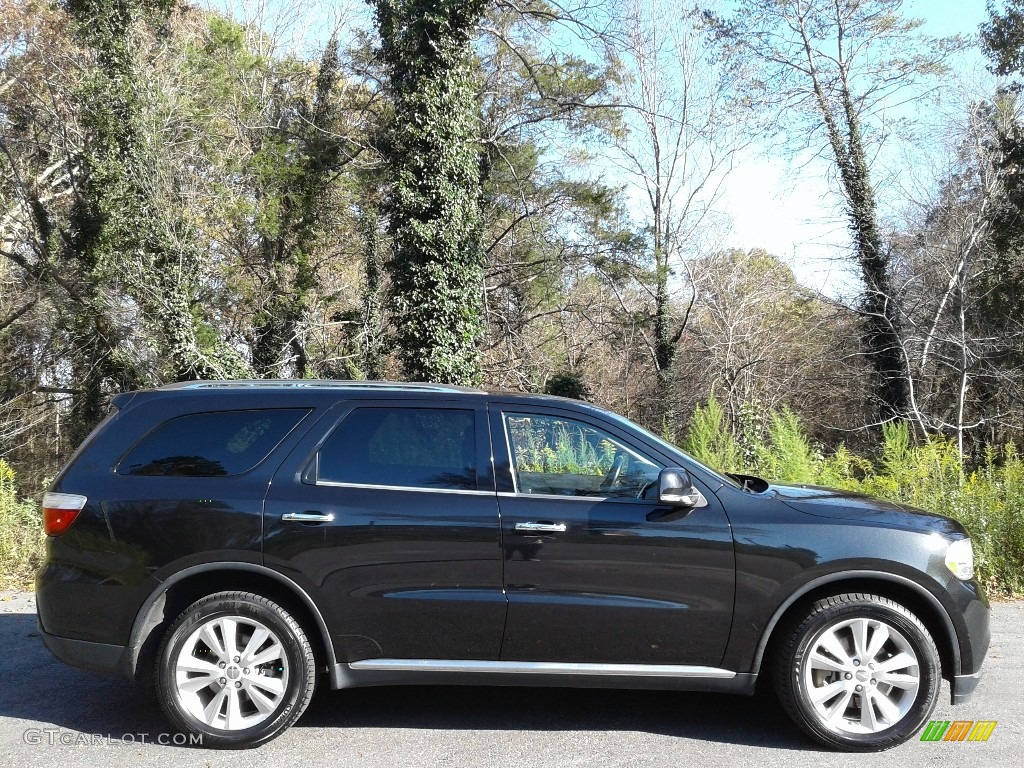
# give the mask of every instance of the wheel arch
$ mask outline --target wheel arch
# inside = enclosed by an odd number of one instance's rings
[[[939,651],[943,677],[950,679],[961,671],[961,659],[957,633],[950,617],[938,599],[917,582],[905,577],[885,572],[866,571],[850,571],[822,576],[804,585],[778,607],[763,631],[754,655],[752,671],[759,672],[765,655],[779,637],[776,630],[786,626],[791,619],[804,614],[815,601],[833,595],[852,592],[867,592],[894,600],[902,604],[922,621],[934,640]]]
[[[318,671],[335,669],[337,661],[329,631],[321,613],[309,595],[291,579],[267,567],[253,563],[217,562],[189,567],[168,578],[149,596],[138,611],[121,664],[123,674],[132,681],[148,681],[152,674],[160,641],[168,627],[189,605],[207,595],[224,591],[241,591],[257,593],[277,602],[291,614],[306,632],[314,651]]]

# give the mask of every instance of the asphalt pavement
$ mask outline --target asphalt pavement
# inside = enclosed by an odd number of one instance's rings
[[[985,666],[985,677],[970,704],[951,707],[946,684],[933,719],[998,721],[987,742],[910,742],[881,754],[855,755],[819,750],[794,727],[769,694],[747,697],[695,693],[507,688],[385,688],[342,691],[319,690],[303,718],[280,738],[256,750],[223,752],[188,746],[187,737],[170,731],[151,693],[120,680],[67,667],[48,654],[36,632],[34,597],[24,593],[0,593],[0,766],[147,768],[154,766],[247,766],[294,768],[396,768],[432,766],[526,768],[649,766],[736,766],[792,768],[891,766],[1020,766],[1024,758],[1024,601],[993,604],[993,640]]]

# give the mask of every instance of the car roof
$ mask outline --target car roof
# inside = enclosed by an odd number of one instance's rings
[[[290,394],[289,400],[305,395],[325,399],[341,396],[359,399],[416,397],[435,397],[446,400],[462,397],[487,397],[497,402],[539,405],[559,406],[598,413],[610,413],[605,409],[588,402],[553,395],[483,389],[442,383],[356,380],[294,379],[262,379],[258,380],[192,380],[166,384],[154,389],[122,393],[112,399],[113,404],[119,408],[154,397],[169,396],[175,399],[184,397],[190,400],[195,397],[238,397],[249,400],[262,394]]]

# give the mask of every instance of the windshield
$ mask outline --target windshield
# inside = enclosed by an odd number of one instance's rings
[[[723,483],[739,489],[743,488],[741,483],[717,470],[707,466],[676,446],[641,426],[611,411],[606,411],[613,419],[621,424],[641,433],[650,440],[670,453],[681,454],[688,460],[718,479]]]

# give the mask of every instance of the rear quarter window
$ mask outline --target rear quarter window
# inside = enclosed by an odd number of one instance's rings
[[[147,434],[119,463],[117,473],[123,475],[212,477],[238,475],[252,469],[265,459],[288,433],[309,413],[309,409],[260,409],[195,413],[177,417],[164,422]]]

